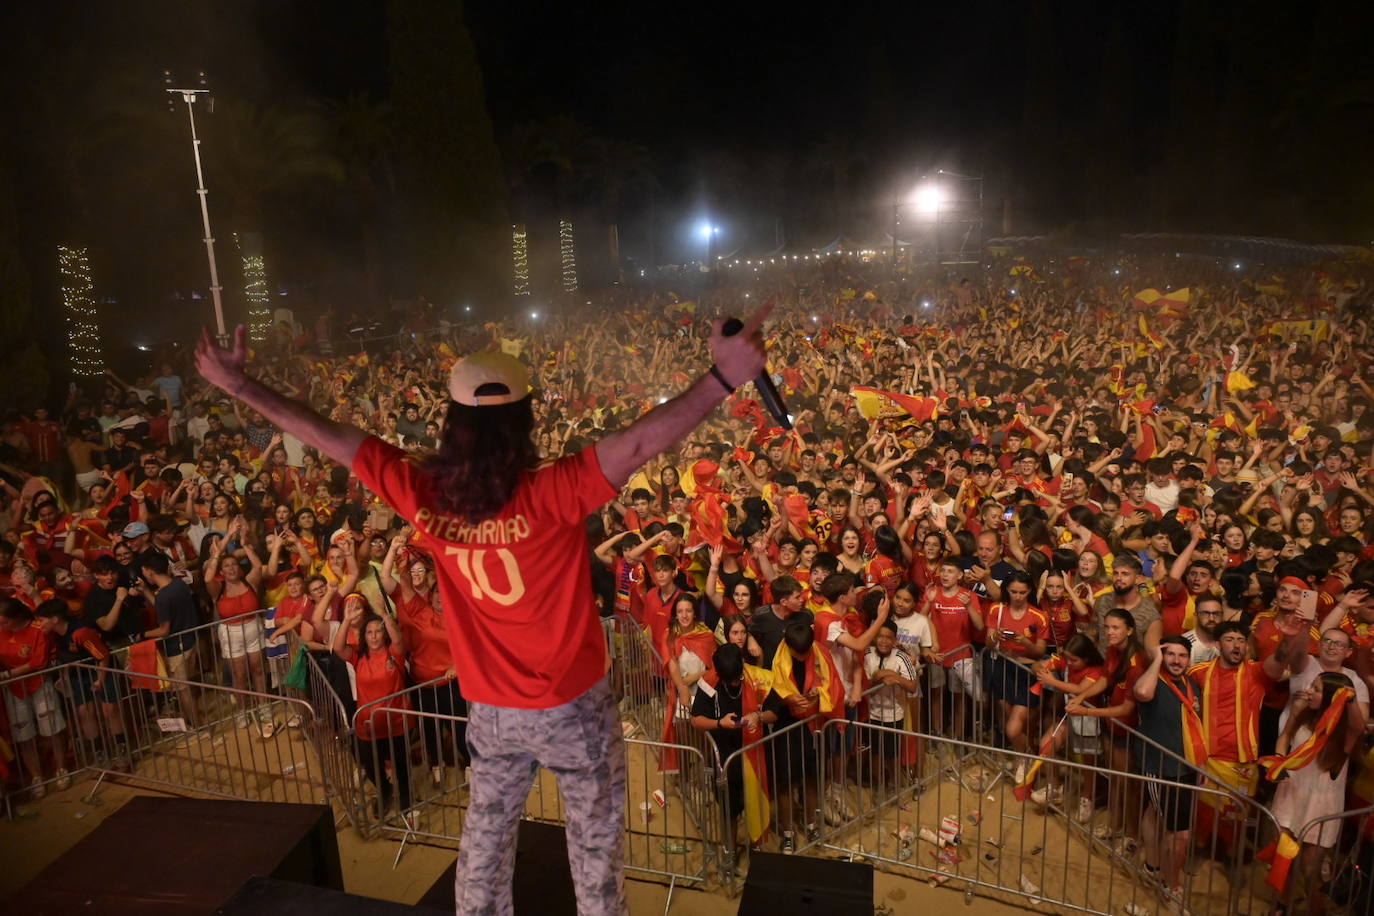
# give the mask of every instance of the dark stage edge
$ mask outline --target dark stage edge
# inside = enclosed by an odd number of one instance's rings
[[[451,901],[446,909],[403,904],[355,895],[332,889],[314,887],[280,880],[266,876],[254,876],[221,907],[216,910],[216,916],[357,916],[451,916],[454,907]]]
[[[790,916],[849,916],[872,912],[874,905],[874,870],[871,865],[822,858],[751,851],[747,878],[737,912],[742,916],[763,913],[775,913]]]
[[[575,894],[567,858],[566,834],[562,827],[531,821],[520,821],[518,829],[513,885],[514,912],[520,916],[576,916]],[[455,903],[454,887],[456,864],[455,858],[416,905],[453,912]]]
[[[343,891],[343,882],[332,812],[327,806],[135,796],[8,900],[0,911],[28,916],[68,916],[72,914],[100,914],[104,916],[188,916],[213,913],[255,875],[269,875],[276,879]]]

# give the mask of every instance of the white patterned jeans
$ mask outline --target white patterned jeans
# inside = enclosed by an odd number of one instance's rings
[[[471,702],[467,737],[473,773],[468,812],[463,826],[456,875],[456,911],[459,916],[508,916],[513,913],[512,882],[517,823],[539,766],[554,772],[564,805],[569,862],[576,893],[579,916],[623,916],[628,913],[623,872],[626,763],[618,710],[606,679],[570,702],[547,709],[518,709]]]

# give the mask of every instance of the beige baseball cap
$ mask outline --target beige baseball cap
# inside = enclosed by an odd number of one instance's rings
[[[468,355],[455,363],[451,371],[449,382],[450,397],[458,403],[468,406],[488,406],[515,403],[529,394],[529,372],[517,357],[497,351],[484,351]]]

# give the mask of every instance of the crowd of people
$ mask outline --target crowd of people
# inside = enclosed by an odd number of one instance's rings
[[[646,413],[706,364],[709,320],[774,299],[767,335],[772,372],[793,416],[787,431],[742,388],[675,453],[658,456],[587,523],[601,613],[640,625],[662,658],[669,720],[709,731],[724,755],[795,721],[839,718],[983,740],[1024,754],[1060,755],[1077,735],[1101,736],[1103,769],[1144,773],[1178,784],[1099,825],[1111,837],[1141,845],[1144,867],[1178,889],[1199,773],[1240,796],[1269,800],[1283,829],[1371,803],[1368,698],[1374,671],[1374,335],[1368,315],[1374,272],[1358,260],[1239,276],[1228,264],[1163,257],[997,259],[981,280],[934,281],[854,258],[726,275],[693,302],[665,291],[609,294],[600,306],[443,329],[413,317],[400,335],[361,349],[283,337],[251,365],[269,383],[407,450],[432,451],[442,438],[448,368],[464,352],[500,348],[530,365],[539,455],[549,458],[579,450]],[[195,680],[187,631],[210,622],[235,687],[266,694],[284,689],[266,650],[285,639],[354,669],[339,689],[360,705],[418,683],[429,710],[462,713],[433,565],[403,520],[350,475],[172,362],[130,385],[111,373],[100,391],[74,389],[63,408],[7,414],[0,432],[0,674],[9,734],[34,794],[65,774],[71,751],[56,692],[78,697],[84,738],[102,715],[107,733],[123,734],[103,676],[74,681],[43,674],[66,660],[106,667],[122,645],[155,640],[174,679]],[[408,807],[410,735],[384,715],[366,724],[371,779]],[[789,852],[815,815],[839,822],[853,801],[833,791],[777,791],[779,848]],[[1323,859],[1342,840],[1339,821],[1297,837],[1314,907]],[[1037,778],[1014,768],[1038,805],[1057,805],[1072,787],[1052,766]],[[1090,822],[1100,795],[1088,784],[1066,810]],[[967,731],[985,709],[997,726],[990,737]],[[842,769],[854,750],[844,739],[829,759]],[[263,728],[245,704],[238,724]],[[895,761],[897,743],[870,750]],[[257,621],[272,608],[270,640]],[[194,696],[180,710],[194,724]]]

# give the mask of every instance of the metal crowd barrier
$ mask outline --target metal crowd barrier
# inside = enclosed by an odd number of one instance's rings
[[[191,641],[192,645],[186,651],[191,653],[186,660],[186,670],[190,680],[227,686],[231,686],[232,674],[229,661],[222,657],[219,634],[222,626],[244,627],[266,648],[264,635],[268,627],[268,615],[273,609],[257,610],[223,620],[216,619],[159,639],[158,643],[165,655],[173,642]],[[131,644],[111,646],[112,664],[118,667],[127,667]],[[263,664],[265,674],[268,666],[265,658]]]
[[[265,693],[81,663],[69,663],[27,677],[42,677],[40,715],[33,743],[17,741],[21,734],[13,720],[6,734],[17,762],[4,797],[7,814],[14,815],[17,802],[35,802],[49,791],[66,789],[69,783],[97,780],[83,798],[94,801],[100,781],[107,778],[226,798],[268,801],[312,802],[320,800],[311,746],[299,729],[286,727],[287,719],[309,722],[314,716],[307,702]],[[7,690],[20,677],[0,684],[0,689]],[[39,769],[34,773],[35,750]]]
[[[27,676],[0,681],[0,691],[10,695],[12,684],[37,678],[43,685],[29,705],[35,710],[34,740],[19,741],[21,724],[10,721],[12,712],[23,714],[25,710],[6,708],[5,727],[0,732],[7,745],[8,778],[0,782],[0,792],[7,815],[13,815],[16,804],[38,800],[49,791],[88,777],[130,775],[118,767],[136,753],[147,755],[147,748],[140,746],[139,691],[129,690],[127,666],[131,645],[113,646],[102,698],[94,698],[89,685],[102,669],[77,663],[52,666]],[[257,726],[261,732],[269,717],[268,706],[246,699],[269,695],[267,691],[233,690],[229,662],[221,658],[217,636],[222,625],[249,627],[261,642],[267,610],[259,610],[224,621],[216,620],[158,640],[160,648],[169,647],[173,640],[189,642],[185,655],[186,679],[162,678],[172,690],[163,707],[176,713],[176,705],[192,706],[207,687],[221,687],[238,698],[228,702],[252,707],[253,714],[265,717]],[[264,687],[270,687],[270,664],[263,660]],[[191,717],[181,716],[193,731],[202,724]],[[308,720],[310,716],[293,711],[299,722]]]
[[[919,716],[930,728],[912,730],[861,721],[848,726],[849,737],[840,737],[841,721],[828,720],[814,737],[807,722],[795,723],[729,756],[723,770],[737,770],[751,751],[762,757],[767,773],[768,809],[773,835],[790,828],[796,852],[866,858],[897,871],[919,871],[940,884],[954,881],[971,896],[975,891],[1014,896],[1017,903],[1046,901],[1091,913],[1125,912],[1134,916],[1185,906],[1193,912],[1235,913],[1265,905],[1264,868],[1250,865],[1260,840],[1277,834],[1273,815],[1255,801],[1207,780],[1202,772],[1130,729],[1071,730],[1047,692],[1047,720],[1029,734],[1031,748],[1038,748],[1044,729],[1069,728],[1061,759],[1011,751],[1002,735],[987,727],[993,699],[963,697],[963,721],[952,720],[951,682],[932,690],[927,672]],[[1178,782],[1137,773],[1141,752],[1147,749],[1171,759],[1183,777]],[[728,817],[743,806],[738,775],[725,781],[721,809]],[[1198,828],[1186,837],[1176,825],[1196,826],[1195,804],[1218,812],[1205,832]],[[1016,791],[1022,770],[1040,770],[1039,778]],[[738,891],[739,874],[727,868],[725,886]],[[1047,786],[1062,786],[1062,796]]]
[[[1292,897],[1304,889],[1310,904],[1314,895],[1320,895],[1320,902],[1330,909],[1353,914],[1366,914],[1374,912],[1374,805],[1313,819],[1294,833],[1300,841],[1319,841],[1324,832],[1334,829],[1336,834],[1334,842],[1317,866],[1315,875],[1304,875],[1296,862],[1290,882],[1294,884]]]

